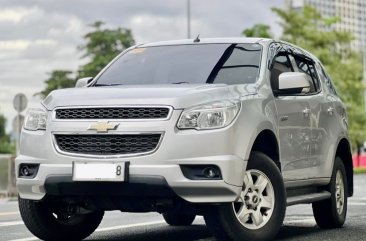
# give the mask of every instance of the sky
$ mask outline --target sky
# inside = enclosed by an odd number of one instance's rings
[[[182,39],[187,37],[187,0],[53,0],[0,0],[0,111],[8,120],[7,131],[11,131],[11,124],[16,112],[13,107],[13,99],[16,93],[25,93],[31,106],[41,100],[33,94],[41,91],[45,86],[44,81],[52,70],[58,69],[74,71],[87,60],[82,59],[83,54],[78,47],[84,44],[83,37],[91,29],[88,25],[98,20],[103,20],[108,28],[124,27],[131,29],[137,44],[165,40]],[[248,28],[257,23],[264,23],[270,25],[275,37],[279,37],[281,30],[277,18],[271,11],[271,7],[284,7],[284,0],[191,0],[191,35],[195,36],[199,33],[201,38],[208,37],[238,37],[244,29]]]

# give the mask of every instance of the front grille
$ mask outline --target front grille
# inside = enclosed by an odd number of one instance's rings
[[[112,135],[79,135],[71,134],[73,135],[56,134],[55,137],[57,145],[61,151],[69,153],[81,154],[96,155],[115,155],[134,154],[145,153],[150,152],[156,149],[161,138],[161,134],[134,134]]]
[[[59,109],[56,110],[56,119],[163,119],[168,117],[169,111],[170,109],[166,107],[102,107],[98,108],[81,108]]]

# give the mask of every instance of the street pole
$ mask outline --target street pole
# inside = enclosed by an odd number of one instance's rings
[[[13,102],[13,106],[17,113],[17,115],[13,121],[13,129],[16,135],[16,155],[19,155],[20,137],[21,128],[22,124],[22,119],[24,119],[24,116],[21,115],[21,112],[25,110],[27,105],[27,100],[26,96],[22,93],[19,93],[14,97]]]
[[[187,38],[191,38],[191,33],[190,18],[191,18],[190,13],[190,0],[187,0]]]
[[[19,154],[20,140],[21,122],[20,117],[21,115],[19,111],[17,111],[17,120],[16,127],[17,125],[16,136],[16,156],[20,155]]]

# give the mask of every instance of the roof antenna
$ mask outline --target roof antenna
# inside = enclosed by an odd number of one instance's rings
[[[201,42],[200,41],[200,37],[199,39],[200,34],[196,35],[198,36],[192,41],[195,43]]]

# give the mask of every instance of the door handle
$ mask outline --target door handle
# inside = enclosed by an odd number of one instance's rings
[[[329,115],[333,115],[334,111],[334,108],[333,107],[329,107],[327,110],[327,111]]]
[[[306,108],[302,111],[304,116],[307,117],[308,117],[310,113],[310,109],[308,108]]]

